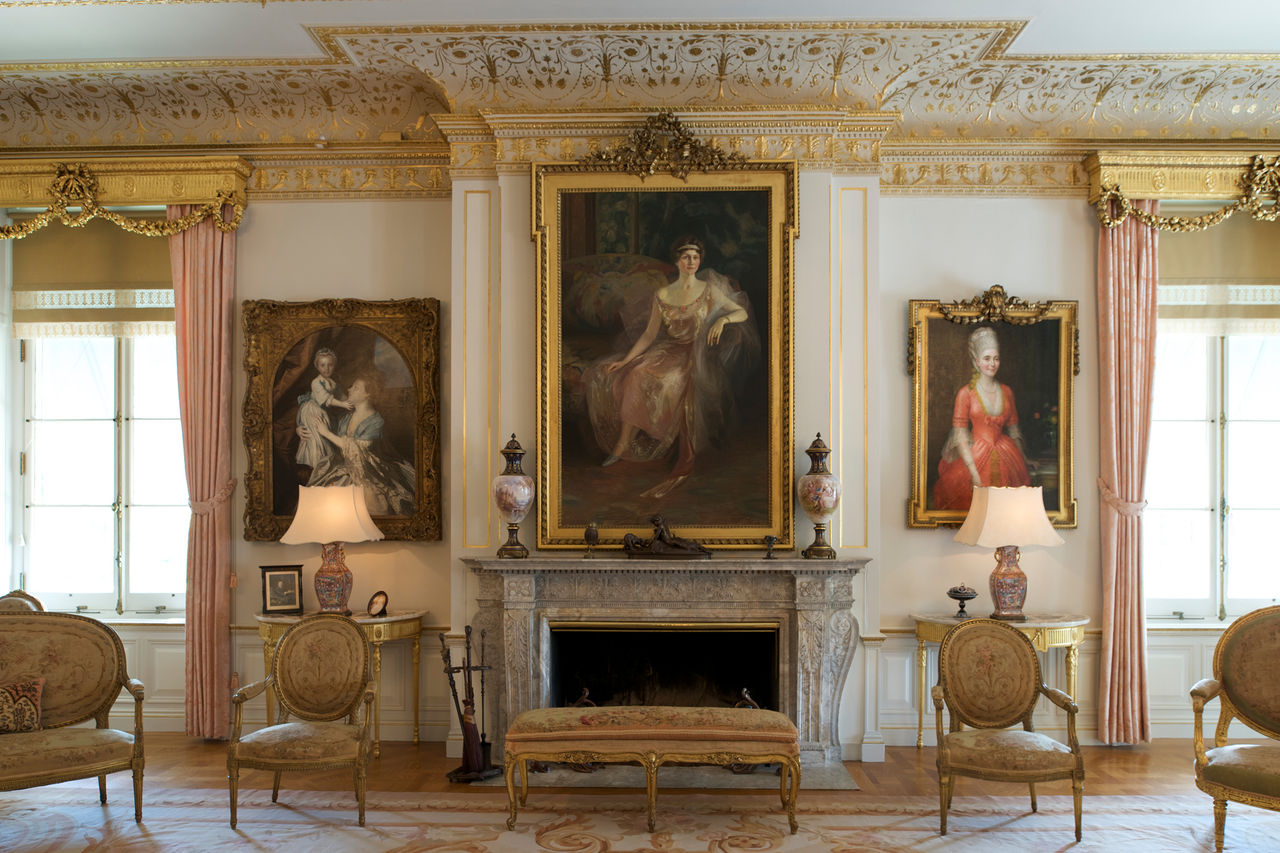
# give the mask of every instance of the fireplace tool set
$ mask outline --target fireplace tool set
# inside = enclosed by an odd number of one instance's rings
[[[483,730],[485,723],[485,673],[492,667],[485,665],[485,630],[480,631],[479,654],[479,666],[472,664],[472,627],[468,624],[465,628],[465,657],[462,666],[454,666],[444,633],[439,633],[442,660],[463,735],[462,765],[445,775],[452,783],[471,782],[496,776],[502,772],[502,767],[491,763],[491,743],[487,741],[487,732]],[[476,720],[476,706],[473,675],[476,671],[480,673],[479,729]],[[464,677],[464,695],[460,702],[454,673],[462,673]]]

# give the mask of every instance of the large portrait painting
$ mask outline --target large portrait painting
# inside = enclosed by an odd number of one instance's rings
[[[1080,373],[1076,301],[1033,303],[1009,296],[998,284],[972,300],[947,304],[934,300],[910,300],[908,368],[913,375],[913,425],[909,527],[931,527],[962,523],[969,509],[974,486],[1041,486],[1049,519],[1057,527],[1076,527],[1076,503],[1073,490],[1073,378]]]
[[[307,303],[254,300],[244,302],[245,368],[248,378],[244,406],[244,437],[247,453],[245,539],[252,541],[277,540],[286,531],[297,506],[298,486],[362,485],[369,512],[387,540],[437,540],[442,538],[438,377],[439,301],[430,298],[376,302],[348,299],[330,299]]]
[[[793,545],[792,456],[792,256],[796,211],[795,164],[742,162],[680,176],[659,174],[638,175],[605,166],[554,164],[535,167],[535,236],[539,251],[540,397],[538,479],[540,548],[581,548],[586,525],[596,523],[602,546],[620,545],[625,534],[650,531],[655,514],[679,534],[713,548],[762,548],[764,536],[777,536],[779,548]]]

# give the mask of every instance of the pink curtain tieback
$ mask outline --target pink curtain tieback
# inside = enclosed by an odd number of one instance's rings
[[[1131,502],[1122,500],[1105,482],[1102,478],[1097,478],[1097,484],[1105,503],[1118,513],[1125,516],[1139,516],[1147,505],[1146,501]]]
[[[195,515],[206,515],[214,512],[218,505],[227,502],[237,483],[237,479],[231,479],[210,498],[203,501],[192,501],[188,504]]]

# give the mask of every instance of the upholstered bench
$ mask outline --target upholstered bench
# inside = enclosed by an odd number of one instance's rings
[[[648,829],[654,831],[658,766],[667,763],[727,765],[777,763],[781,765],[780,794],[793,835],[798,830],[795,809],[801,773],[796,726],[780,712],[749,708],[716,708],[653,706],[608,706],[579,708],[547,708],[521,712],[512,722],[505,736],[505,779],[510,805],[507,829],[514,829],[518,807],[526,804],[528,788],[528,760],[574,763],[638,763],[645,768]],[[517,767],[521,776],[518,803],[514,784]]]

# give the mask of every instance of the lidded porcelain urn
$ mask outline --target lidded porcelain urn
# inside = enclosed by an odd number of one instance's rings
[[[535,494],[534,479],[522,471],[522,460],[525,452],[513,432],[511,439],[501,451],[506,461],[506,468],[493,480],[492,491],[495,505],[508,530],[508,540],[497,552],[499,558],[527,558],[529,551],[518,540],[519,523],[525,518],[533,503]]]
[[[813,543],[801,553],[803,557],[813,559],[835,559],[836,552],[826,541],[827,524],[838,508],[842,492],[842,487],[838,477],[829,470],[827,462],[830,450],[823,442],[819,433],[806,451],[812,463],[809,472],[798,478],[796,488],[798,501],[802,510],[815,527],[815,537]]]

